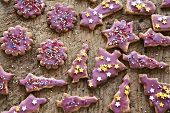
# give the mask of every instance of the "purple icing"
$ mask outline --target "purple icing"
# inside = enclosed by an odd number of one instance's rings
[[[14,75],[15,74],[8,73],[4,71],[0,63],[0,94],[7,95],[8,93],[8,88],[7,84],[8,86],[8,82]]]
[[[27,92],[38,91],[44,88],[51,88],[55,86],[62,86],[67,84],[68,83],[63,80],[57,80],[53,78],[47,78],[40,76],[42,77],[38,77],[30,73],[29,73],[25,79],[20,80],[20,85],[24,85],[26,88]]]
[[[161,8],[170,7],[170,0],[162,0],[162,3]]]
[[[150,15],[154,13],[156,9],[156,8],[153,2],[146,0],[127,0],[127,8],[126,12],[132,14],[137,14]]]
[[[52,29],[55,29],[57,32],[66,31],[69,29],[73,28],[74,26],[73,24],[77,21],[76,16],[76,12],[72,9],[74,8],[71,8],[66,5],[64,5],[56,4],[53,10],[52,8],[52,11],[49,11],[48,14],[48,21],[47,19],[48,24],[50,24]]]
[[[119,86],[119,91],[114,95],[114,99],[112,103],[109,105],[110,109],[114,111],[114,113],[121,113],[130,112],[130,106],[129,108],[130,101],[128,97],[128,96],[130,92],[129,86],[130,82],[130,79],[128,75],[126,75],[123,80],[124,81],[120,87]],[[120,100],[116,98],[119,96],[120,98]],[[126,91],[128,92],[126,96],[125,92]]]
[[[139,82],[143,84],[144,85],[144,89],[145,95],[148,95],[149,97],[150,103],[151,101],[151,106],[154,106],[156,111],[156,113],[163,113],[168,109],[170,109],[170,93],[169,95],[170,89],[170,85],[165,83],[163,83],[157,82],[159,81],[155,78],[148,78],[146,74],[142,74],[140,75],[139,76]],[[161,102],[164,105],[162,106],[161,107]]]
[[[150,17],[152,17],[152,23],[154,32],[155,31],[170,31],[170,23],[169,19],[170,21],[170,16],[158,15],[159,14],[154,14]]]
[[[100,57],[97,57],[96,58],[96,63],[95,67],[92,72],[92,79],[90,80],[88,80],[88,86],[91,88],[96,88],[97,86],[97,85],[107,82],[107,79],[110,77],[117,76],[118,74],[118,72],[120,72],[126,69],[126,66],[117,59],[121,56],[121,53],[120,52],[116,50],[111,54],[104,50],[105,49],[99,48],[99,53]],[[100,58],[102,56],[103,57],[102,59]]]
[[[151,28],[149,29],[148,30],[145,34],[141,33],[139,34],[140,38],[142,38],[144,41],[144,47],[152,46],[156,46],[161,45],[162,46],[166,46],[170,45],[170,37],[169,36],[165,36],[160,33],[155,33]]]
[[[78,82],[80,78],[88,78],[87,69],[86,62],[88,58],[87,53],[87,52],[89,49],[88,44],[83,44],[82,49],[79,53],[78,55],[77,53],[77,58],[73,61],[71,69],[68,70],[68,74],[73,78],[73,82],[72,80],[73,83]],[[78,66],[79,68],[77,69],[76,67]],[[81,60],[79,59],[80,57],[81,59]]]
[[[123,54],[123,59],[129,62],[131,68],[141,68],[139,69],[144,68],[148,68],[150,69],[159,68],[163,69],[161,68],[165,68],[169,65],[163,62],[159,62],[154,59],[155,58],[150,58],[144,55],[141,55],[139,54],[135,51],[134,51],[132,52],[128,55]]]
[[[30,94],[28,97],[17,106],[12,107],[9,111],[5,111],[1,113],[27,113],[38,112],[40,104],[44,104],[48,101],[44,98],[36,98],[32,95]]]
[[[62,101],[57,100],[56,102],[58,107],[62,107],[64,111],[64,113],[71,113],[75,111],[77,111],[82,107],[87,107],[92,103],[97,103],[98,101],[99,100],[95,97],[90,97],[84,96],[86,97],[71,96],[65,93],[63,95]]]
[[[98,25],[102,24],[102,19],[107,16],[118,11],[118,10],[122,9],[123,5],[119,2],[119,0],[114,1],[112,0],[106,0],[104,1],[97,6],[96,8],[92,9],[90,8],[85,12],[80,13],[82,19],[80,23],[80,25],[89,27],[92,30],[94,30],[95,26]],[[86,15],[87,13],[91,15],[87,17]],[[118,2],[117,4],[114,2]]]
[[[46,66],[47,69],[51,69],[52,68],[57,69],[59,65],[63,65],[64,64],[64,60],[68,59],[67,58],[67,53],[66,55],[67,49],[66,47],[63,47],[64,45],[62,41],[60,40],[53,40],[47,39],[46,42],[42,42],[40,45],[40,48],[37,49],[37,54],[38,52],[37,59],[40,60],[40,64],[43,66]]]
[[[133,22],[126,23],[126,21],[124,20],[120,20],[122,21],[115,20],[115,21],[111,29],[105,30],[101,32],[107,37],[108,41],[106,47],[107,48],[119,47],[120,48],[125,52],[127,52],[129,44],[133,42],[135,42],[139,40],[140,40],[139,37],[136,36],[133,32]]]
[[[40,15],[43,11],[44,13],[45,5],[43,2],[43,0],[14,0],[16,4],[15,3],[14,8],[18,11],[16,12],[20,15],[22,15],[26,18],[32,17],[33,18],[37,16],[35,15]]]
[[[13,56],[17,56],[18,54],[22,55],[26,53],[25,52],[29,50],[30,48],[31,50],[31,46],[29,45],[33,44],[33,40],[31,39],[32,37],[32,33],[26,31],[28,30],[25,28],[20,27],[22,26],[17,25],[15,28],[11,27],[7,30],[9,31],[4,31],[3,35],[4,36],[0,38],[0,43],[4,43],[1,46],[2,49],[5,50],[6,55],[7,54],[12,54]]]

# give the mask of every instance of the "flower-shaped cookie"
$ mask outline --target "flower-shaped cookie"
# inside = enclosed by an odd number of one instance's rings
[[[67,50],[66,47],[63,47],[64,44],[63,43],[61,40],[53,40],[47,39],[46,42],[44,42],[40,44],[40,48],[37,49],[37,54],[38,52],[37,59],[40,60],[40,64],[43,66],[46,66],[47,69],[52,69],[50,68],[57,69],[59,65],[63,65],[64,64],[64,60],[68,59],[67,58],[67,53],[66,55]]]
[[[9,31],[4,31],[3,33],[3,37],[0,38],[0,43],[4,43],[1,46],[2,49],[5,50],[6,55],[7,54],[12,54],[14,56],[18,56],[18,54],[22,55],[26,54],[24,53],[32,48],[31,47],[30,45],[33,44],[32,35],[32,33],[28,32],[27,33],[27,28],[22,27],[18,25],[14,28],[15,27],[11,27],[7,30]]]
[[[45,6],[45,3],[43,3],[43,0],[14,0],[16,4],[14,5],[14,9],[16,9],[18,14],[20,15],[24,15],[22,16],[26,18],[32,17],[30,18],[34,18],[38,15],[39,15],[44,12],[46,4]]]
[[[68,6],[63,4],[64,5],[56,4],[54,8],[50,11],[48,12],[48,16],[47,23],[51,26],[49,27],[53,29],[57,32],[65,32],[74,27],[74,23],[77,21],[76,16],[76,12],[73,10],[74,9]]]

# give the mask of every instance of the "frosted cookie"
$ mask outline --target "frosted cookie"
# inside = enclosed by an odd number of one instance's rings
[[[8,90],[8,82],[14,75],[15,74],[8,73],[4,71],[0,63],[0,94],[7,95],[9,93]]]
[[[153,28],[154,31],[170,31],[170,16],[158,15],[159,14],[154,14],[151,16]]]
[[[105,49],[99,48],[99,57],[97,57],[95,58],[96,62],[95,68],[93,69],[92,74],[92,79],[90,80],[88,80],[88,86],[91,88],[95,88],[100,84],[107,82],[107,78],[108,79],[111,77],[117,76],[118,74],[118,72],[120,72],[126,69],[126,66],[117,59],[121,56],[121,53],[120,52],[116,50],[111,54],[104,50]]]
[[[108,39],[106,47],[107,49],[117,47],[121,48],[124,52],[127,52],[128,48],[130,43],[135,42],[139,40],[140,40],[140,38],[136,36],[133,32],[133,22],[126,23],[126,21],[124,20],[118,21],[116,18],[114,22],[114,23],[112,27],[112,28],[102,31],[102,34],[107,37],[107,41]]]
[[[123,54],[123,59],[129,62],[131,68],[140,68],[138,69],[147,68],[152,69],[156,68],[160,68],[160,69],[168,67],[168,64],[167,64],[163,62],[159,62],[154,59],[155,58],[150,58],[145,55],[141,55],[139,54],[135,51],[132,52],[128,55]]]
[[[139,77],[139,82],[143,84],[144,86],[144,94],[150,97],[149,98],[150,105],[155,107],[155,113],[166,113],[164,112],[168,109],[170,109],[170,103],[169,105],[170,99],[170,84],[162,83],[158,82],[158,79],[156,78],[148,78],[146,74],[140,74]]]
[[[32,43],[33,45],[32,34],[31,32],[28,32],[27,28],[22,27],[18,25],[15,27],[11,27],[7,30],[9,31],[4,31],[3,33],[3,37],[0,38],[0,43],[2,43],[1,48],[6,51],[4,52],[7,54],[12,54],[13,56],[24,55],[26,51],[30,50],[31,48]]]
[[[45,3],[42,1],[44,0],[15,0],[13,1],[17,4],[14,5],[14,9],[18,11],[17,12],[19,15],[23,15],[24,18],[30,18],[28,17],[34,18],[38,15],[39,15],[44,12],[46,4],[45,6]]]
[[[115,112],[113,113],[125,113],[130,112],[130,108],[129,103],[130,105],[130,101],[128,95],[129,97],[130,89],[129,85],[130,83],[130,79],[128,75],[127,75],[123,78],[123,82],[119,87],[119,91],[114,95],[114,99],[110,105],[109,104],[109,108],[113,111]]]
[[[71,29],[74,28],[74,23],[77,22],[76,13],[74,9],[68,6],[63,4],[64,5],[56,4],[54,8],[50,11],[49,11],[47,15],[48,15],[47,23],[51,26],[49,27],[53,29],[57,32],[65,32],[69,30],[67,29]]]
[[[71,69],[68,70],[69,77],[70,75],[73,79],[72,83],[80,82],[79,81],[79,79],[84,78],[88,78],[87,69],[87,67],[86,62],[88,58],[87,53],[87,52],[89,49],[88,44],[83,44],[82,49],[77,55],[77,58],[73,61]]]
[[[155,46],[153,47],[161,45],[162,46],[166,46],[170,45],[170,37],[169,36],[165,36],[160,33],[157,33],[152,30],[152,28],[149,28],[151,29],[147,29],[149,30],[143,34],[144,33],[140,33],[139,36],[140,38],[144,40],[144,47]]]
[[[156,8],[153,2],[146,0],[127,0],[126,9],[126,11],[125,12],[129,14],[133,14],[144,15],[151,15],[155,12]]]
[[[103,23],[102,24],[102,19],[111,14],[117,12],[117,11],[122,9],[123,7],[122,3],[118,0],[105,0],[101,3],[95,8],[94,9],[88,8],[86,12],[84,12],[80,13],[80,15],[82,19],[80,23],[80,25],[89,27],[91,30],[95,30],[93,29],[97,26],[95,25],[102,25]]]
[[[42,42],[40,45],[40,48],[37,49],[37,59],[40,60],[40,64],[41,66],[45,66],[48,69],[52,69],[50,68],[57,69],[59,65],[63,65],[64,64],[64,60],[68,59],[67,58],[67,53],[66,55],[67,49],[66,47],[63,47],[64,45],[62,41],[60,40],[53,40],[47,39],[46,42]]]
[[[43,76],[38,77],[30,73],[25,77],[27,78],[20,80],[20,85],[24,85],[26,89],[27,92],[38,91],[44,88],[51,88],[55,86],[61,86],[68,85],[66,84],[68,83],[63,80],[57,80],[53,78],[49,78],[41,77]]]
[[[64,113],[71,113],[77,111],[82,107],[87,107],[92,103],[97,103],[98,101],[98,100],[95,96],[93,97],[89,97],[87,96],[83,97],[75,96],[71,96],[65,93],[64,92],[63,97],[61,101],[57,100],[56,99],[56,103],[58,107],[62,107],[64,111]]]
[[[43,104],[44,104],[48,101],[44,98],[37,98],[35,97],[31,94],[17,106],[12,107],[9,111],[5,111],[1,113],[34,113],[32,112],[36,113],[34,112],[38,113],[40,105]]]
[[[170,7],[170,0],[162,0],[161,8],[163,8]]]

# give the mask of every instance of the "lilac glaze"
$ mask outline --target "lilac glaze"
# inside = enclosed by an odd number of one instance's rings
[[[7,95],[8,93],[8,82],[14,75],[15,74],[8,73],[4,71],[0,63],[0,94]]]
[[[68,85],[66,84],[68,83],[63,80],[57,80],[53,78],[49,78],[41,77],[43,76],[38,77],[30,73],[25,77],[27,78],[20,80],[20,85],[23,85],[27,88],[26,89],[27,92],[38,91],[44,88],[51,88],[55,86],[61,86]]]
[[[95,67],[92,72],[92,79],[90,80],[88,80],[88,86],[91,88],[95,88],[100,84],[107,82],[107,79],[109,79],[109,77],[113,77],[118,75],[118,72],[120,72],[126,69],[126,66],[117,59],[121,56],[121,53],[120,52],[116,50],[111,54],[104,50],[105,49],[99,48],[99,53],[100,57],[96,57],[96,63]],[[103,59],[99,58],[102,56],[103,56]]]
[[[36,15],[40,15],[43,11],[44,13],[45,7],[46,6],[43,2],[43,0],[14,0],[16,4],[14,5],[14,9],[16,9],[18,14],[21,15],[22,15],[26,18],[33,17],[31,18],[38,16]]]
[[[27,113],[38,112],[39,110],[39,106],[42,104],[44,104],[48,101],[44,98],[38,98],[34,97],[31,93],[28,97],[17,106],[12,107],[9,111],[5,111],[1,113]],[[19,107],[19,112],[18,110]]]
[[[150,105],[155,107],[155,112],[158,113],[163,113],[168,109],[170,109],[170,103],[169,105],[170,99],[170,93],[169,95],[170,89],[170,85],[165,83],[161,83],[157,81],[159,80],[156,78],[148,78],[146,74],[140,74],[139,77],[139,82],[143,84],[144,85],[144,89],[145,95],[149,96]],[[161,104],[162,102],[163,106],[162,108]]]
[[[149,28],[147,32],[143,34],[144,33],[140,33],[139,36],[141,38],[144,40],[144,47],[155,46],[161,45],[162,46],[166,46],[170,45],[170,37],[169,36],[165,36],[160,33],[158,33],[154,32],[150,27],[150,30]]]
[[[126,11],[127,13],[134,14],[150,15],[151,15],[155,12],[156,8],[153,2],[146,0],[127,0],[127,4],[126,7],[127,5],[126,9],[127,7]]]
[[[92,103],[97,103],[98,101],[98,100],[95,96],[93,97],[89,97],[87,96],[83,97],[75,96],[71,96],[65,93],[64,92],[63,97],[61,101],[57,100],[56,103],[58,107],[62,107],[64,111],[64,113],[71,113],[77,111],[82,107],[87,107]]]
[[[128,48],[130,43],[135,42],[139,40],[140,40],[140,38],[136,36],[133,32],[133,22],[126,23],[126,21],[124,20],[120,20],[122,21],[115,20],[113,25],[112,28],[102,31],[102,32],[104,35],[105,36],[106,36],[108,41],[106,47],[106,48],[110,49],[109,48],[117,47],[121,48],[124,52],[127,52]]]
[[[60,40],[53,40],[47,39],[46,42],[42,42],[40,45],[40,48],[37,49],[37,54],[38,52],[37,59],[40,60],[40,64],[43,66],[46,66],[47,69],[52,69],[50,68],[57,69],[59,65],[63,65],[64,64],[64,60],[68,59],[67,58],[67,53],[66,55],[67,49],[66,47],[63,47],[64,45],[62,41]]]
[[[170,31],[170,22],[169,19],[170,21],[170,16],[158,15],[159,14],[154,14],[151,16],[152,20],[153,30],[156,31]]]
[[[88,78],[87,69],[87,67],[86,62],[88,58],[87,53],[87,52],[89,49],[88,44],[83,44],[82,49],[77,55],[77,58],[73,61],[71,69],[68,70],[68,73],[73,79],[72,83],[78,82],[80,80],[78,79],[84,78]],[[77,70],[76,66],[80,66],[79,67]],[[78,59],[81,58],[81,61]],[[75,72],[78,70],[78,73]],[[82,70],[81,69],[83,69],[83,73]]]
[[[76,16],[76,12],[72,9],[74,8],[69,7],[66,5],[64,5],[56,4],[54,8],[55,9],[51,9],[53,10],[48,12],[48,17],[47,21],[49,25],[50,24],[52,29],[54,29],[58,32],[67,31],[67,30],[72,28],[74,27],[74,23],[77,21]]]
[[[33,44],[32,35],[32,33],[28,32],[27,33],[27,29],[18,25],[14,28],[15,27],[11,27],[7,30],[9,31],[4,31],[3,35],[4,36],[0,38],[0,43],[2,43],[1,48],[6,51],[4,52],[7,54],[12,54],[14,56],[18,56],[18,54],[23,55],[25,54],[25,52],[31,49],[31,44]]]
[[[162,0],[162,3],[161,8],[163,8],[170,7],[170,0]]]
[[[130,82],[130,79],[128,75],[127,75],[123,78],[123,82],[119,87],[119,91],[114,95],[114,99],[110,105],[109,104],[109,108],[113,111],[115,112],[113,113],[125,113],[130,112],[130,106],[129,108],[130,101],[128,95],[129,97],[130,90],[129,86]],[[127,95],[123,92],[127,91],[128,93]],[[120,100],[116,98],[119,96],[120,98]],[[118,103],[120,104],[117,104]]]
[[[101,25],[102,23],[102,19],[111,14],[114,13],[123,8],[123,6],[120,2],[119,0],[105,0],[101,3],[95,8],[94,9],[88,8],[86,12],[84,12],[80,13],[82,19],[80,23],[80,25],[89,27],[91,30],[95,30],[93,29],[97,26],[95,25]],[[91,15],[87,17],[86,14],[88,13]],[[88,22],[91,20],[92,18],[92,22]],[[115,3],[118,2],[117,4]],[[107,6],[108,4],[108,8]]]
[[[155,58],[150,58],[145,55],[141,55],[139,54],[135,51],[132,52],[128,55],[123,54],[123,59],[129,62],[131,68],[141,68],[139,69],[146,68],[152,69],[157,68],[162,68],[160,69],[168,67],[168,64],[167,64],[163,62],[159,62],[154,59]]]

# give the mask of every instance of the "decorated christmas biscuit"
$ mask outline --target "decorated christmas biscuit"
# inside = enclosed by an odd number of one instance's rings
[[[169,19],[170,21],[170,16],[158,15],[159,14],[154,14],[151,16],[152,20],[153,30],[156,31],[170,31],[170,22]]]
[[[36,113],[34,112],[38,113],[40,105],[43,104],[44,104],[48,101],[44,98],[38,98],[34,97],[31,93],[28,97],[17,106],[12,107],[9,111],[5,111],[1,113],[34,113],[32,112]]]
[[[8,93],[8,82],[14,75],[15,74],[8,73],[4,71],[0,63],[0,94],[7,95]]]
[[[119,91],[114,95],[114,99],[110,105],[109,104],[109,108],[113,111],[115,112],[113,113],[125,113],[130,112],[130,106],[129,108],[130,101],[128,95],[129,97],[130,89],[129,85],[130,83],[130,79],[128,75],[126,75],[123,80],[124,81],[120,87],[119,86]]]
[[[127,0],[126,9],[126,13],[131,14],[147,15],[151,15],[155,12],[156,8],[153,2],[146,0]]]
[[[92,9],[90,8],[85,12],[80,13],[82,19],[80,23],[80,25],[89,27],[92,30],[94,30],[95,26],[98,25],[102,25],[102,19],[111,14],[114,13],[123,8],[123,6],[120,2],[119,0],[104,0],[103,2],[99,4],[96,8]]]
[[[144,33],[140,33],[139,36],[141,38],[144,40],[144,47],[152,46],[156,46],[161,45],[162,46],[166,46],[170,45],[170,37],[169,36],[165,36],[160,33],[155,33],[150,27],[150,30],[149,28],[147,32],[143,34]]]
[[[78,82],[80,80],[78,79],[84,78],[88,78],[87,69],[86,62],[88,58],[87,53],[87,52],[89,49],[88,45],[87,44],[83,44],[82,49],[77,55],[77,58],[73,61],[71,69],[68,70],[68,73],[73,79],[72,83]]]
[[[63,80],[57,80],[53,78],[47,78],[40,76],[42,77],[38,77],[30,73],[29,73],[25,79],[21,80],[20,79],[20,84],[25,86],[26,88],[26,90],[27,92],[38,91],[44,88],[51,88],[55,86],[63,86],[67,84],[68,83]]]
[[[52,69],[57,69],[59,65],[63,65],[64,64],[64,60],[68,59],[67,58],[67,53],[66,55],[67,50],[66,47],[63,47],[64,45],[62,41],[60,40],[53,40],[47,39],[46,42],[44,42],[40,44],[40,48],[37,49],[37,54],[38,52],[37,59],[40,60],[40,64],[43,66],[44,66],[48,69],[54,68]]]
[[[3,37],[0,38],[0,43],[2,43],[1,48],[6,51],[4,52],[7,54],[12,54],[14,56],[18,56],[18,54],[23,55],[25,54],[25,52],[31,49],[31,44],[33,44],[32,35],[32,33],[28,32],[27,33],[27,28],[22,27],[18,25],[14,28],[15,27],[11,27],[7,30],[9,31],[4,31],[3,33]]]
[[[139,82],[143,84],[144,86],[144,91],[145,95],[149,96],[150,105],[155,107],[155,112],[158,113],[166,113],[164,112],[168,109],[170,109],[170,103],[169,105],[170,99],[170,84],[162,83],[158,82],[158,79],[156,78],[148,78],[146,74],[140,74],[139,77]]]
[[[140,40],[139,37],[136,36],[133,32],[133,22],[126,23],[126,21],[124,20],[120,20],[122,21],[115,20],[113,25],[111,29],[105,30],[101,32],[106,36],[108,41],[106,47],[107,49],[115,47],[119,47],[120,48],[125,52],[127,52],[128,48],[130,43],[135,42],[139,40]]]
[[[116,50],[111,54],[106,51],[103,49],[99,48],[99,55],[101,55],[94,60],[96,60],[96,64],[95,67],[92,72],[92,79],[90,80],[88,80],[88,85],[90,88],[94,88],[98,87],[96,86],[105,82],[107,82],[107,79],[111,77],[119,75],[118,74],[118,72],[120,72],[126,69],[126,66],[117,59],[121,56],[121,53],[120,52]]]
[[[53,29],[57,31],[55,32],[65,32],[74,27],[74,23],[77,21],[76,16],[76,12],[73,10],[74,9],[68,6],[63,4],[64,5],[56,4],[54,8],[50,11],[48,13],[48,17],[47,22],[50,26]]]
[[[155,58],[150,58],[145,55],[141,55],[139,54],[135,51],[134,51],[132,52],[128,55],[123,54],[123,59],[129,62],[131,68],[141,68],[139,69],[144,68],[148,68],[150,69],[159,68],[163,69],[161,68],[165,68],[169,65],[163,62],[159,62],[154,59]]]
[[[16,4],[14,5],[14,9],[16,9],[18,14],[21,15],[23,15],[24,18],[30,18],[28,17],[34,18],[38,15],[39,15],[44,12],[45,8],[46,5],[43,3],[43,0],[14,0]]]
[[[163,8],[170,7],[170,0],[162,0],[162,3],[161,8]]]
[[[64,111],[64,113],[71,113],[77,111],[82,107],[87,107],[92,103],[97,103],[98,101],[99,100],[95,97],[89,97],[87,96],[83,97],[75,96],[71,96],[65,93],[64,92],[63,97],[61,101],[57,100],[56,103],[58,107],[62,107]]]

